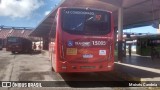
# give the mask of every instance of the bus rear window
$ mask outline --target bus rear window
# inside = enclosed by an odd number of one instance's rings
[[[19,41],[18,40],[18,39],[14,37],[10,37],[9,39],[8,37],[8,42],[14,43]]]
[[[79,34],[96,35],[101,35],[109,33],[111,29],[111,21],[110,17],[111,17],[110,13],[102,11],[91,10],[79,9],[63,9],[62,12],[62,24],[63,30],[69,33],[74,34]]]

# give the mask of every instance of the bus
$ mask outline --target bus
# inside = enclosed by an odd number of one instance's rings
[[[6,49],[7,51],[11,51],[13,54],[18,53],[25,53],[23,52],[27,53],[31,53],[32,51],[32,41],[29,40],[25,38],[19,37],[7,37],[7,42]]]
[[[157,58],[160,54],[160,35],[156,34],[158,35],[146,35],[138,37],[137,38],[137,43],[136,50],[137,48],[136,53],[143,56],[151,56],[152,52],[156,55],[157,55]]]
[[[65,72],[63,73],[72,72],[95,72],[110,71],[113,69],[114,65],[114,31],[113,18],[111,12],[107,11],[99,10],[95,9],[75,8],[69,8],[62,7],[58,8],[57,13],[50,32],[50,40],[49,49],[52,69],[56,72]]]
[[[3,39],[0,39],[0,50],[4,49],[3,48]]]

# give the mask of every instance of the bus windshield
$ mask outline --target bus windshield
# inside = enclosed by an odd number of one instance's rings
[[[74,34],[79,34],[96,35],[103,35],[109,33],[111,29],[111,26],[110,13],[102,11],[91,10],[79,9],[63,9],[62,12],[62,24],[63,30],[69,33]]]

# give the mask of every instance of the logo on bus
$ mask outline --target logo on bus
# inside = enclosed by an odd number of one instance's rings
[[[93,41],[89,42],[75,42],[75,45],[78,46],[88,47],[93,45],[94,46],[104,46],[108,43],[105,41]]]
[[[68,44],[66,44],[70,47],[73,46],[73,41],[68,41]]]
[[[75,45],[80,46],[86,47],[91,46],[91,42],[75,42]]]
[[[99,55],[106,55],[106,50],[99,50]]]
[[[91,54],[85,54],[84,53],[83,58],[93,58],[93,55]]]

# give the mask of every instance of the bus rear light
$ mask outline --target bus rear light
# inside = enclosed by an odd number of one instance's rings
[[[62,69],[67,69],[67,67],[66,66],[62,66]]]
[[[61,49],[62,55],[62,59],[64,59],[64,48],[62,44]]]
[[[111,60],[111,56],[112,50],[112,46],[110,46],[109,49],[109,53],[108,60]]]
[[[72,66],[73,69],[77,69],[77,67],[76,66]]]
[[[111,68],[111,66],[108,66],[108,68]]]

